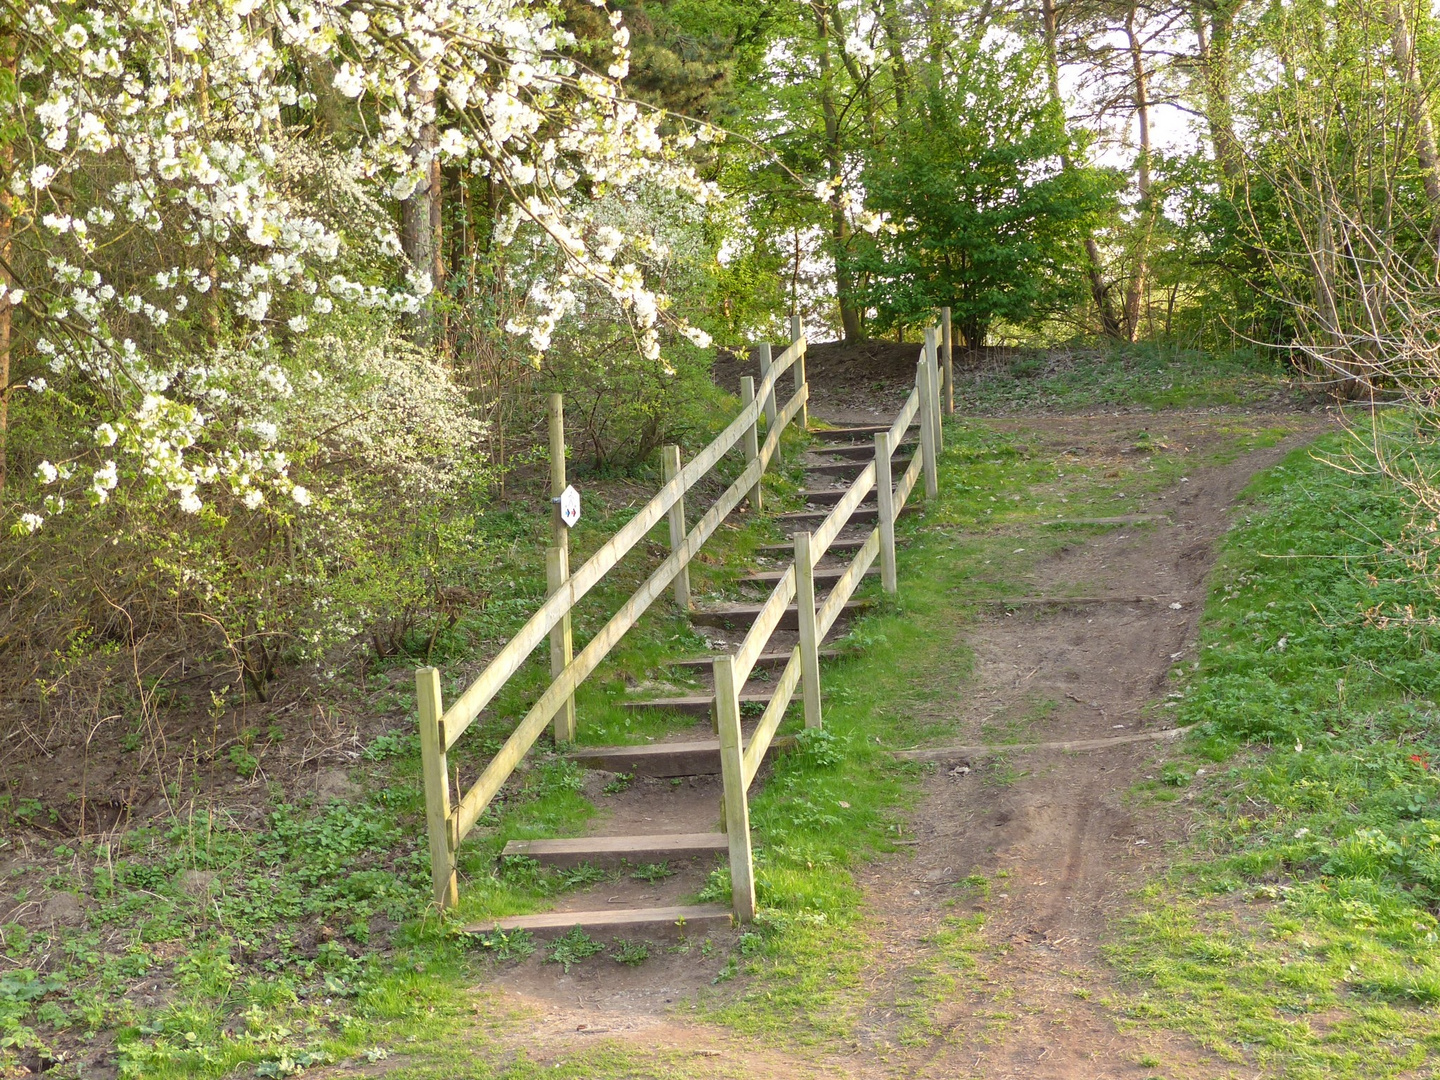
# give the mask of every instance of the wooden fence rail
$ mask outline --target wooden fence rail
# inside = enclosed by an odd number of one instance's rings
[[[663,484],[651,500],[572,574],[569,568],[567,536],[556,512],[553,545],[547,552],[547,599],[466,690],[445,709],[438,668],[418,668],[416,676],[427,825],[435,899],[442,910],[457,903],[456,852],[545,727],[554,722],[557,742],[574,740],[574,694],[653,602],[671,587],[682,610],[691,603],[687,565],[742,499],[759,511],[762,478],[791,422],[807,427],[809,390],[805,367],[806,343],[798,317],[791,317],[791,344],[776,357],[768,346],[760,346],[761,380],[743,379],[741,411],[715,440],[683,467],[677,447],[662,449]],[[928,498],[939,490],[936,457],[941,444],[941,402],[954,409],[948,309],[943,310],[944,370],[937,362],[937,330],[927,330],[913,389],[889,430],[875,435],[875,454],[814,533],[796,534],[794,560],[774,587],[737,653],[715,658],[713,669],[735,917],[745,923],[754,917],[755,903],[747,792],[798,688],[802,692],[807,728],[823,724],[818,649],[874,561],[880,558],[883,589],[896,592],[894,523],[923,473]],[[475,782],[453,805],[446,755],[536,649],[549,639],[552,679]],[[670,553],[584,647],[572,656],[570,615],[576,605],[660,522],[667,522]],[[799,638],[747,746],[741,733],[739,694],[792,600],[799,607]],[[879,520],[823,602],[816,602],[814,568],[871,491],[876,490]],[[692,528],[686,529],[684,497],[738,446],[747,464]],[[552,494],[558,496],[565,483],[562,403],[557,394],[551,401]],[[891,456],[918,414],[921,449],[892,486]],[[785,371],[793,372],[793,394],[777,407],[777,385]]]
[[[696,553],[743,498],[752,495],[757,503],[761,477],[778,449],[782,433],[797,415],[804,415],[809,391],[805,370],[806,340],[799,334],[772,362],[732,423],[689,463],[671,473],[653,498],[572,575],[561,558],[549,574],[551,591],[545,602],[448,709],[443,708],[439,670],[429,667],[416,670],[424,786],[435,901],[444,909],[457,903],[456,854],[459,846],[546,726],[567,710],[577,687],[591,674],[654,601],[678,579]],[[552,680],[472,786],[452,808],[446,754],[543,640],[557,630],[564,632],[560,653],[565,662],[552,667]],[[669,522],[672,551],[578,654],[568,657],[568,629],[564,625],[576,604],[661,521]],[[747,466],[683,538],[683,517],[672,513],[686,495],[737,445],[744,447]],[[794,371],[795,392],[769,423],[762,443],[757,430],[767,402],[774,400],[777,381],[785,371]]]
[[[937,450],[940,444],[942,392],[952,392],[951,364],[938,368],[937,331],[930,329],[918,361],[915,386],[889,430],[875,435],[875,459],[865,466],[814,533],[796,533],[794,560],[778,581],[737,652],[713,659],[717,723],[721,753],[724,822],[728,843],[734,919],[745,924],[755,916],[753,855],[749,825],[748,792],[797,689],[802,691],[807,729],[823,726],[818,649],[877,557],[882,558],[882,589],[893,594],[897,589],[894,547],[894,523],[923,472],[929,499],[938,492]],[[799,637],[747,745],[742,733],[739,694],[786,607],[797,598]],[[813,569],[872,490],[877,491],[878,521],[817,610]],[[918,413],[922,446],[893,489],[891,485],[891,456]]]

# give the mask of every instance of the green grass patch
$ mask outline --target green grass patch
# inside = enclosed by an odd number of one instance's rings
[[[1320,459],[1343,451],[1337,436],[1294,454],[1251,484],[1216,568],[1203,628],[1199,665],[1174,705],[1178,722],[1198,725],[1186,760],[1168,763],[1149,788],[1196,793],[1203,826],[1176,871],[1144,892],[1139,912],[1124,926],[1110,955],[1135,988],[1116,1005],[1135,1020],[1186,1031],[1219,1058],[1279,1076],[1390,1077],[1433,1066],[1440,1046],[1440,964],[1435,913],[1440,901],[1440,781],[1430,764],[1440,753],[1440,721],[1432,701],[1440,666],[1430,621],[1437,599],[1393,545],[1409,518],[1401,493],[1380,479],[1341,472]]]
[[[1243,349],[1225,353],[1207,353],[1160,344],[1143,344],[1023,354],[1010,363],[956,374],[956,404],[966,412],[1010,412],[1045,409],[1066,410],[1121,406],[1160,410],[1201,407],[1236,407],[1283,403],[1292,395],[1286,368],[1275,358]]]

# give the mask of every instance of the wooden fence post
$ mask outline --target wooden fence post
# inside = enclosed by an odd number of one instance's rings
[[[548,405],[550,472],[552,501],[552,545],[546,552],[547,596],[552,595],[563,587],[569,576],[569,531],[561,517],[559,498],[567,486],[563,396],[557,392],[549,396]],[[573,659],[573,640],[571,616],[568,612],[551,631],[549,638],[550,668],[552,678],[557,677]],[[556,744],[573,742],[576,734],[575,700],[572,692],[557,711],[553,721],[553,733]]]
[[[898,581],[895,546],[893,501],[894,493],[891,468],[891,451],[889,431],[875,433],[876,486],[882,587],[886,593],[895,594],[898,588]]]
[[[552,631],[550,637],[550,671],[552,679],[560,677],[573,659],[573,642],[570,630],[570,622],[568,614]],[[553,717],[553,737],[556,745],[575,742],[577,722],[573,692],[565,698]],[[568,551],[565,547],[549,547],[546,554],[547,596],[559,591],[569,578]]]
[[[676,550],[683,544],[687,531],[683,493],[668,512],[669,545],[672,552]],[[677,606],[684,612],[691,608],[691,597],[688,564],[681,567],[674,580],[674,595]],[[679,445],[666,445],[661,448],[664,481],[668,483],[681,472],[681,455]]]
[[[747,795],[744,772],[738,688],[735,681],[734,657],[728,654],[715,657],[713,664],[717,721],[722,772],[724,821],[728,840],[733,912],[736,920],[744,925],[753,921],[756,907]]]
[[[927,499],[934,499],[938,493],[938,480],[935,437],[936,420],[934,406],[933,385],[926,356],[922,355],[917,368],[917,384],[920,394],[918,417],[920,421],[920,451],[922,455],[922,468]]]
[[[422,763],[422,774],[426,803],[426,819],[435,903],[443,910],[453,907],[458,901],[455,855],[451,841],[450,802],[444,739],[439,722],[443,714],[440,676],[437,667],[424,667],[416,670],[416,681]]]
[[[805,385],[807,380],[806,369],[806,358],[803,352],[795,361],[793,368],[794,374],[794,390],[798,393]],[[803,324],[799,315],[792,315],[790,319],[790,333],[792,345],[803,337]],[[800,431],[808,431],[808,402],[800,406],[797,416]]]
[[[772,346],[768,343],[763,343],[756,346],[760,369],[760,376],[762,383],[770,371],[772,366]],[[772,430],[777,422],[777,412],[775,395],[772,389],[763,402],[762,409],[766,420],[767,430]]]
[[[749,426],[744,435],[744,450],[747,466],[759,457],[758,416],[756,421]],[[755,385],[753,377],[746,376],[741,378],[741,389],[742,407],[748,407],[755,399]],[[759,513],[762,509],[762,477],[758,477],[749,495],[748,499],[752,512]],[[768,371],[768,345],[762,347],[765,351],[766,362],[764,366]]]
[[[927,369],[931,380],[932,396],[931,400],[935,415],[935,447],[937,454],[943,450],[943,438],[942,409],[941,405],[942,397],[938,359],[938,332],[935,327],[925,329],[925,350]]]
[[[795,534],[795,562],[798,623],[805,727],[820,728],[823,722],[820,686],[818,626],[816,616],[816,604],[814,580],[814,562],[811,545],[811,534],[803,531]]]
[[[943,400],[946,414],[953,415],[954,411],[953,329],[951,308],[947,306],[942,308],[943,352],[945,391]]]

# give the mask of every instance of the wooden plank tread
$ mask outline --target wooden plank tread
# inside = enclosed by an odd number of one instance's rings
[[[555,912],[536,915],[514,916],[472,924],[464,929],[469,933],[483,933],[498,930],[525,930],[541,938],[560,936],[578,926],[588,933],[619,934],[629,932],[669,933],[676,936],[728,928],[731,924],[731,913],[728,907],[716,904],[701,904],[664,907]]]
[[[805,467],[807,473],[819,474],[825,476],[847,476],[853,479],[866,467],[867,460],[851,460],[849,461],[807,463]],[[902,473],[909,466],[911,458],[892,460],[892,474]]]
[[[828,446],[810,451],[811,456],[838,457],[853,459],[864,459],[873,458],[874,454],[873,444],[858,444],[856,445],[838,445]],[[907,441],[894,448],[893,453],[905,452],[912,455],[916,449],[916,443]]]
[[[822,523],[830,516],[830,509],[783,513],[776,516],[776,522],[800,524],[811,523],[817,524]],[[850,514],[847,522],[878,522],[878,507],[873,503],[867,504],[863,503]]]
[[[827,488],[825,489],[805,489],[800,492],[802,499],[808,503],[813,503],[819,505],[833,505],[841,500],[848,492],[849,488]],[[862,504],[875,500],[875,494],[873,487],[862,500]]]
[[[882,432],[889,432],[891,424],[878,424],[876,425],[862,425],[810,430],[809,434],[814,438],[825,442],[850,441],[860,437],[871,437]],[[912,421],[907,430],[918,429],[918,422]]]
[[[782,668],[787,665],[791,657],[791,652],[775,652],[771,653],[763,653],[758,657],[755,665],[756,669],[773,669]],[[715,656],[705,656],[672,661],[668,666],[710,672],[713,666]],[[821,659],[833,659],[842,655],[838,649],[820,649],[819,654]]]
[[[530,840],[513,840],[507,843],[501,857],[524,856],[551,865],[567,866],[588,863],[614,863],[625,861],[634,864],[663,862],[675,858],[687,858],[728,852],[728,840],[724,832],[607,836]]]
[[[781,579],[786,571],[756,571],[740,579],[741,583],[764,584],[774,585]],[[822,567],[814,569],[813,576],[816,582],[833,583],[839,579],[848,569],[848,565],[836,567]],[[878,567],[872,566],[866,570],[866,576],[880,573]]]
[[[661,711],[700,716],[711,716],[714,706],[714,694],[708,695],[691,695],[624,702],[626,708],[636,711]],[[773,690],[744,692],[739,695],[740,704],[768,704],[773,696]]]
[[[842,537],[831,542],[826,554],[853,553],[859,551],[867,541],[867,537],[854,538]],[[769,554],[794,554],[794,544],[786,544],[760,545],[755,550],[759,552]]]
[[[723,628],[752,624],[763,608],[763,604],[737,604],[714,605],[690,612],[690,621],[696,625]],[[798,625],[798,607],[791,604],[782,614],[777,629],[796,629]],[[843,612],[853,614],[863,610],[868,606],[868,602],[853,599],[843,604]]]
[[[631,746],[612,746],[580,748],[567,753],[566,757],[585,767],[652,777],[714,775],[720,772],[719,739],[706,739]],[[795,742],[794,737],[778,736],[772,740],[768,753],[791,748]]]

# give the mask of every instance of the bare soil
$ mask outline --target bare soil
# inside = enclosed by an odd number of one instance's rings
[[[893,417],[915,384],[915,371],[924,343],[868,340],[851,343],[841,342],[811,344],[806,351],[807,379],[811,383],[814,408],[832,423],[872,423]],[[747,354],[728,353],[718,356],[712,369],[715,382],[724,389],[738,394],[740,378],[747,375],[758,377],[758,362]],[[990,347],[978,350],[956,350],[953,363],[958,372],[991,367],[1035,351],[1000,347]],[[774,345],[777,354],[783,344]]]
[[[1119,987],[1104,958],[1104,944],[1120,931],[1133,891],[1164,868],[1168,847],[1184,836],[1188,820],[1184,800],[1170,806],[1135,797],[1136,784],[1155,776],[1171,750],[1171,712],[1164,707],[1172,669],[1195,660],[1197,628],[1219,540],[1229,525],[1232,504],[1251,476],[1317,435],[1328,422],[1321,415],[1293,412],[1243,418],[1291,432],[1280,444],[1218,464],[1203,464],[1229,447],[1228,417],[1212,411],[1147,416],[1149,435],[1197,462],[1183,481],[1146,499],[1135,524],[1072,539],[1032,567],[1027,596],[1079,596],[1120,602],[981,608],[973,619],[957,619],[955,644],[976,654],[975,676],[956,693],[944,679],[935,709],[949,723],[959,752],[939,756],[909,830],[913,845],[860,870],[874,947],[871,990],[855,1044],[823,1052],[743,1047],[722,1030],[683,1021],[685,998],[708,989],[716,964],[666,961],[616,978],[612,964],[591,981],[532,966],[500,981],[502,997],[530,1011],[546,1037],[527,1046],[559,1059],[598,1032],[636,1050],[666,1044],[703,1058],[693,1075],[727,1076],[739,1058],[746,1076],[983,1077],[989,1080],[1145,1080],[1163,1060],[1166,1075],[1211,1076],[1222,1066],[1189,1040],[1123,1024],[1113,1002]],[[1091,465],[1122,461],[1132,450],[1135,417],[1106,414],[998,420],[1049,454]],[[939,1003],[934,1025],[918,1040],[913,1022],[913,989],[933,967],[934,938],[950,918],[984,913],[978,962]],[[855,422],[864,415],[844,394],[817,401],[815,413],[830,422]],[[989,896],[962,886],[975,873],[992,882]],[[1044,745],[1082,741],[1084,751]]]

